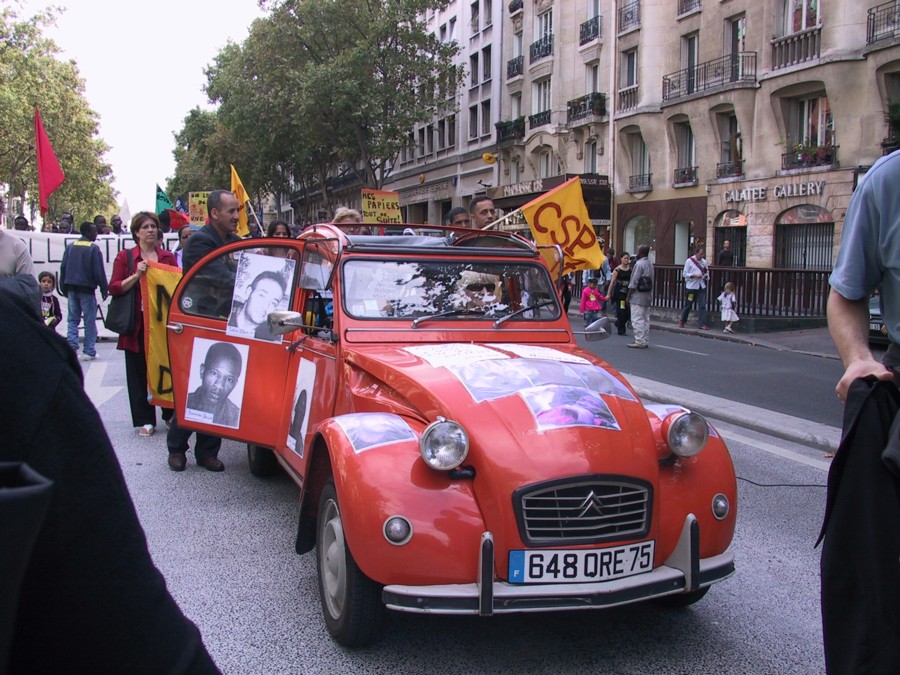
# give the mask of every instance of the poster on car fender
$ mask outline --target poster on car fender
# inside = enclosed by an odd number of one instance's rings
[[[147,368],[147,379],[149,390],[149,400],[151,404],[169,408],[174,408],[173,387],[167,342],[166,327],[171,300],[176,287],[182,276],[182,269],[148,260],[148,269],[141,279],[141,288],[143,307],[145,349]]]

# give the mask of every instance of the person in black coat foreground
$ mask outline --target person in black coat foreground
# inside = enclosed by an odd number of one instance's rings
[[[220,672],[205,649],[198,628],[184,616],[166,588],[164,579],[153,563],[118,461],[100,418],[84,391],[82,374],[73,352],[62,337],[44,328],[33,309],[10,293],[0,293],[0,344],[4,345],[3,375],[0,379],[0,404],[5,413],[0,462],[22,462],[53,482],[51,500],[22,578],[8,664],[0,663],[0,671],[15,673],[84,673],[211,674]]]

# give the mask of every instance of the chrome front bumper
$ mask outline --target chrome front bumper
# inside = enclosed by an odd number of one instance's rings
[[[493,580],[494,550],[492,533],[486,532],[482,535],[479,566],[479,579],[475,583],[421,586],[388,585],[383,590],[383,601],[388,608],[408,612],[447,614],[475,614],[487,616],[497,613],[530,612],[611,607],[680,593],[693,592],[729,577],[734,573],[734,555],[730,552],[704,559],[699,558],[699,528],[695,517],[690,515],[686,518],[676,549],[663,565],[647,573],[609,581],[596,583],[519,585]]]

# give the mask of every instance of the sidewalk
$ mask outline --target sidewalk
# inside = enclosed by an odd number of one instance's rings
[[[835,453],[840,443],[841,429],[785,414],[658,382],[622,372],[641,398],[656,402],[682,405],[711,419],[723,421],[795,443],[815,448],[825,453]],[[651,345],[653,331],[665,331],[694,335],[700,338],[722,340],[777,350],[794,352],[823,358],[838,359],[837,351],[826,327],[797,330],[757,333],[740,333],[740,322],[734,325],[735,334],[724,333],[721,324],[712,326],[709,330],[700,330],[696,324],[696,317],[692,316],[692,323],[684,328],[679,328],[678,323],[655,317],[651,319]],[[570,311],[573,321],[580,321],[580,314]]]

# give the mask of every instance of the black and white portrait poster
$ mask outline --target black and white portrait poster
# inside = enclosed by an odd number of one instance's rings
[[[193,344],[185,419],[209,424],[235,428],[239,427],[249,349],[248,345],[239,345],[196,337]]]

